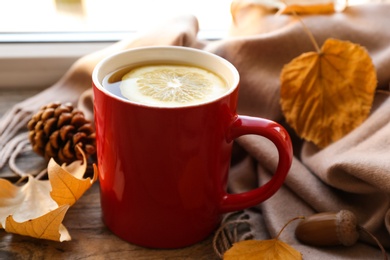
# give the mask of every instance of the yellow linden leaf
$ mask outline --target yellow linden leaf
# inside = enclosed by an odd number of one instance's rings
[[[38,238],[51,240],[58,241],[67,241],[72,240],[68,232],[65,227],[61,224],[66,213],[70,206],[68,205],[64,205],[44,215],[34,219],[30,219],[20,223],[15,221],[12,216],[8,216],[6,220],[6,226],[5,230],[8,232]]]
[[[334,4],[332,3],[325,3],[323,4],[319,4],[303,5],[295,4],[286,6],[285,8],[280,11],[280,13],[285,14],[290,14],[294,13],[299,14],[325,14],[334,13],[335,11]]]
[[[319,53],[315,52],[305,53],[293,60],[283,68],[281,75],[281,107],[288,123],[300,137],[312,142],[322,148],[340,139],[362,123],[368,116],[371,109],[377,82],[375,68],[369,55],[363,47],[350,42],[333,39],[328,39],[324,44]]]
[[[80,172],[80,168],[83,168],[85,173],[86,160],[83,164],[79,161],[74,162],[69,166],[59,166],[52,158],[48,165],[48,172],[49,178],[52,188],[52,190],[50,194],[53,199],[57,202],[59,206],[67,204],[68,205],[73,205],[92,185],[97,179],[97,171],[95,166],[94,169],[94,175],[91,181],[91,178],[83,179],[79,179],[78,176],[74,176],[71,171],[70,173],[67,169],[72,169],[75,173]]]
[[[264,240],[247,240],[236,243],[228,250],[224,253],[223,258],[225,260],[256,260],[260,259],[267,260],[289,260],[302,259],[301,253],[292,247],[285,243],[275,238],[276,239]]]
[[[48,212],[57,208],[58,206],[56,202],[50,198],[50,185],[49,181],[36,180],[33,176],[28,176],[28,180],[26,184],[22,186],[16,186],[7,180],[0,179],[0,223],[3,228],[6,227],[5,222],[6,218],[11,214],[17,222],[22,222],[29,219],[33,219],[39,217]]]
[[[4,228],[3,225],[5,225],[5,217],[3,218],[2,216],[8,216],[6,211],[10,212],[12,210],[7,207],[9,203],[9,201],[13,199],[12,198],[16,196],[17,192],[17,187],[7,180],[3,179],[0,179],[0,228]]]
[[[97,169],[94,164],[94,174],[93,179],[81,179],[85,172],[86,168],[86,160],[84,155],[84,162],[77,161],[70,165],[61,167],[52,160],[48,166],[49,180],[37,180],[32,176],[28,176],[28,182],[22,186],[17,186],[6,180],[0,178],[0,227],[9,232],[40,238],[58,241],[65,241],[71,239],[67,230],[61,223],[69,207],[75,203],[97,178]]]

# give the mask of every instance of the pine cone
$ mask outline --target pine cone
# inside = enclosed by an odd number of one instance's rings
[[[29,139],[35,152],[48,160],[53,157],[57,163],[61,164],[65,163],[68,164],[76,160],[82,159],[82,155],[77,151],[76,146],[80,146],[87,156],[90,155],[94,155],[96,151],[95,132],[91,123],[85,119],[84,114],[79,110],[75,108],[69,103],[63,104],[56,102],[42,107],[32,118],[28,123]]]

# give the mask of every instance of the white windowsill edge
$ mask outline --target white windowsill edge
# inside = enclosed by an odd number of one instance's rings
[[[30,87],[39,88],[45,88],[55,83],[69,68],[76,60],[82,56],[105,47],[113,43],[108,42],[92,43],[5,43],[0,44],[0,88],[15,88],[13,87],[26,88]]]
[[[110,34],[109,37],[99,38],[102,35],[88,35],[89,38],[85,38],[82,34],[78,34],[79,39],[73,35],[60,34],[55,37],[53,35],[45,34],[36,35],[30,34],[26,37],[17,39],[22,36],[14,34],[11,39],[9,34],[6,39],[4,35],[0,35],[0,88],[27,88],[31,87],[38,88],[45,88],[50,86],[56,82],[69,68],[76,60],[85,55],[104,48],[119,40],[124,35],[114,35]],[[198,36],[201,39],[217,39],[223,37],[224,32],[200,32]],[[131,36],[128,32],[127,37]],[[56,41],[50,40],[55,38]]]

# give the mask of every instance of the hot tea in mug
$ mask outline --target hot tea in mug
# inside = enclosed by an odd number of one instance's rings
[[[282,185],[290,167],[292,159],[292,146],[288,134],[282,126],[267,119],[237,115],[236,111],[239,88],[239,74],[233,65],[223,58],[205,51],[183,47],[147,47],[128,50],[106,58],[97,65],[93,73],[94,105],[99,173],[103,219],[108,228],[121,238],[138,245],[156,248],[175,248],[187,246],[199,242],[211,234],[218,226],[224,213],[240,210],[256,205],[272,196]],[[247,134],[254,134],[266,137],[274,143],[279,153],[279,162],[273,178],[263,186],[247,192],[238,194],[228,194],[227,183],[233,142],[235,138]]]
[[[107,90],[114,94],[131,101],[151,106],[166,107],[185,106],[198,104],[213,100],[219,97],[229,90],[227,82],[219,76],[210,71],[197,67],[186,65],[168,64],[154,64],[120,69],[108,75],[104,78],[103,85]]]

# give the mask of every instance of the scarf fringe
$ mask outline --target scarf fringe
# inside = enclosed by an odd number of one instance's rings
[[[236,243],[240,241],[252,239],[254,236],[252,229],[251,231],[250,215],[245,212],[246,211],[235,212],[229,213],[225,215],[219,228],[215,233],[213,240],[213,247],[214,251],[219,258],[223,260],[224,253],[232,247],[234,243]]]
[[[17,175],[20,176],[27,174],[27,173],[19,169],[16,165],[16,159],[21,153],[25,151],[26,148],[29,143],[28,136],[28,132],[22,132],[15,136],[10,136],[10,138],[7,138],[8,142],[1,148],[0,153],[0,169],[4,168],[9,162],[10,169]],[[31,150],[31,145],[30,148]]]
[[[16,160],[19,155],[27,151],[31,151],[32,150],[29,140],[22,139],[16,146],[15,148],[10,155],[9,160],[9,166],[12,171],[16,174],[21,177],[26,177],[28,174],[28,172],[26,172],[18,167],[16,163]]]
[[[22,170],[17,166],[16,161],[17,157],[28,149],[32,150],[29,142],[27,128],[27,124],[31,117],[33,112],[28,109],[21,109],[19,105],[15,105],[15,106],[8,110],[0,119],[0,171],[8,164],[12,172],[17,176],[22,177],[28,173]]]

